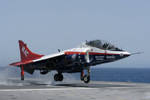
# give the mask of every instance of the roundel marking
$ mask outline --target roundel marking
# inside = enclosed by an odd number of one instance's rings
[[[75,59],[76,57],[75,53],[73,56],[72,54],[72,58]]]

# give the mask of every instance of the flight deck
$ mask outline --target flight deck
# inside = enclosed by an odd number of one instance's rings
[[[18,79],[9,79],[7,82],[7,84],[1,84],[0,87],[0,100],[150,100],[150,84],[139,83],[113,82],[96,81],[92,81],[88,84],[86,84],[83,82],[78,81],[68,82],[51,82],[51,84],[48,83],[50,82],[44,82],[41,80],[37,80],[27,79],[24,81],[23,82]]]

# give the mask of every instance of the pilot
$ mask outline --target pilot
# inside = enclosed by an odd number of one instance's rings
[[[108,43],[104,43],[103,48],[106,49],[107,48],[109,44]]]

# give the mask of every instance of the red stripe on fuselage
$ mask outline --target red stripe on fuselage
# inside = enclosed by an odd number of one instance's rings
[[[71,55],[75,54],[79,55],[77,54],[85,55],[87,53],[83,52],[72,52],[68,51],[64,53],[67,55]]]
[[[121,55],[119,54],[107,53],[99,53],[93,52],[89,52],[90,55]],[[68,51],[64,53],[67,55],[71,55],[75,54],[79,55],[77,54],[85,55],[87,53],[85,52],[74,52]]]

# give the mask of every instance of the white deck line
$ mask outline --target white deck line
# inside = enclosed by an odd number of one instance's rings
[[[83,90],[92,89],[96,89],[94,88],[86,88],[82,87],[76,88],[78,87],[74,88],[51,88],[45,89],[47,88],[43,89],[4,89],[0,90],[0,92],[13,92],[18,91],[16,92],[20,91],[24,92],[29,91],[46,91],[51,90],[49,91],[61,90],[59,91],[64,90],[62,91],[69,90],[81,90],[85,89]]]

